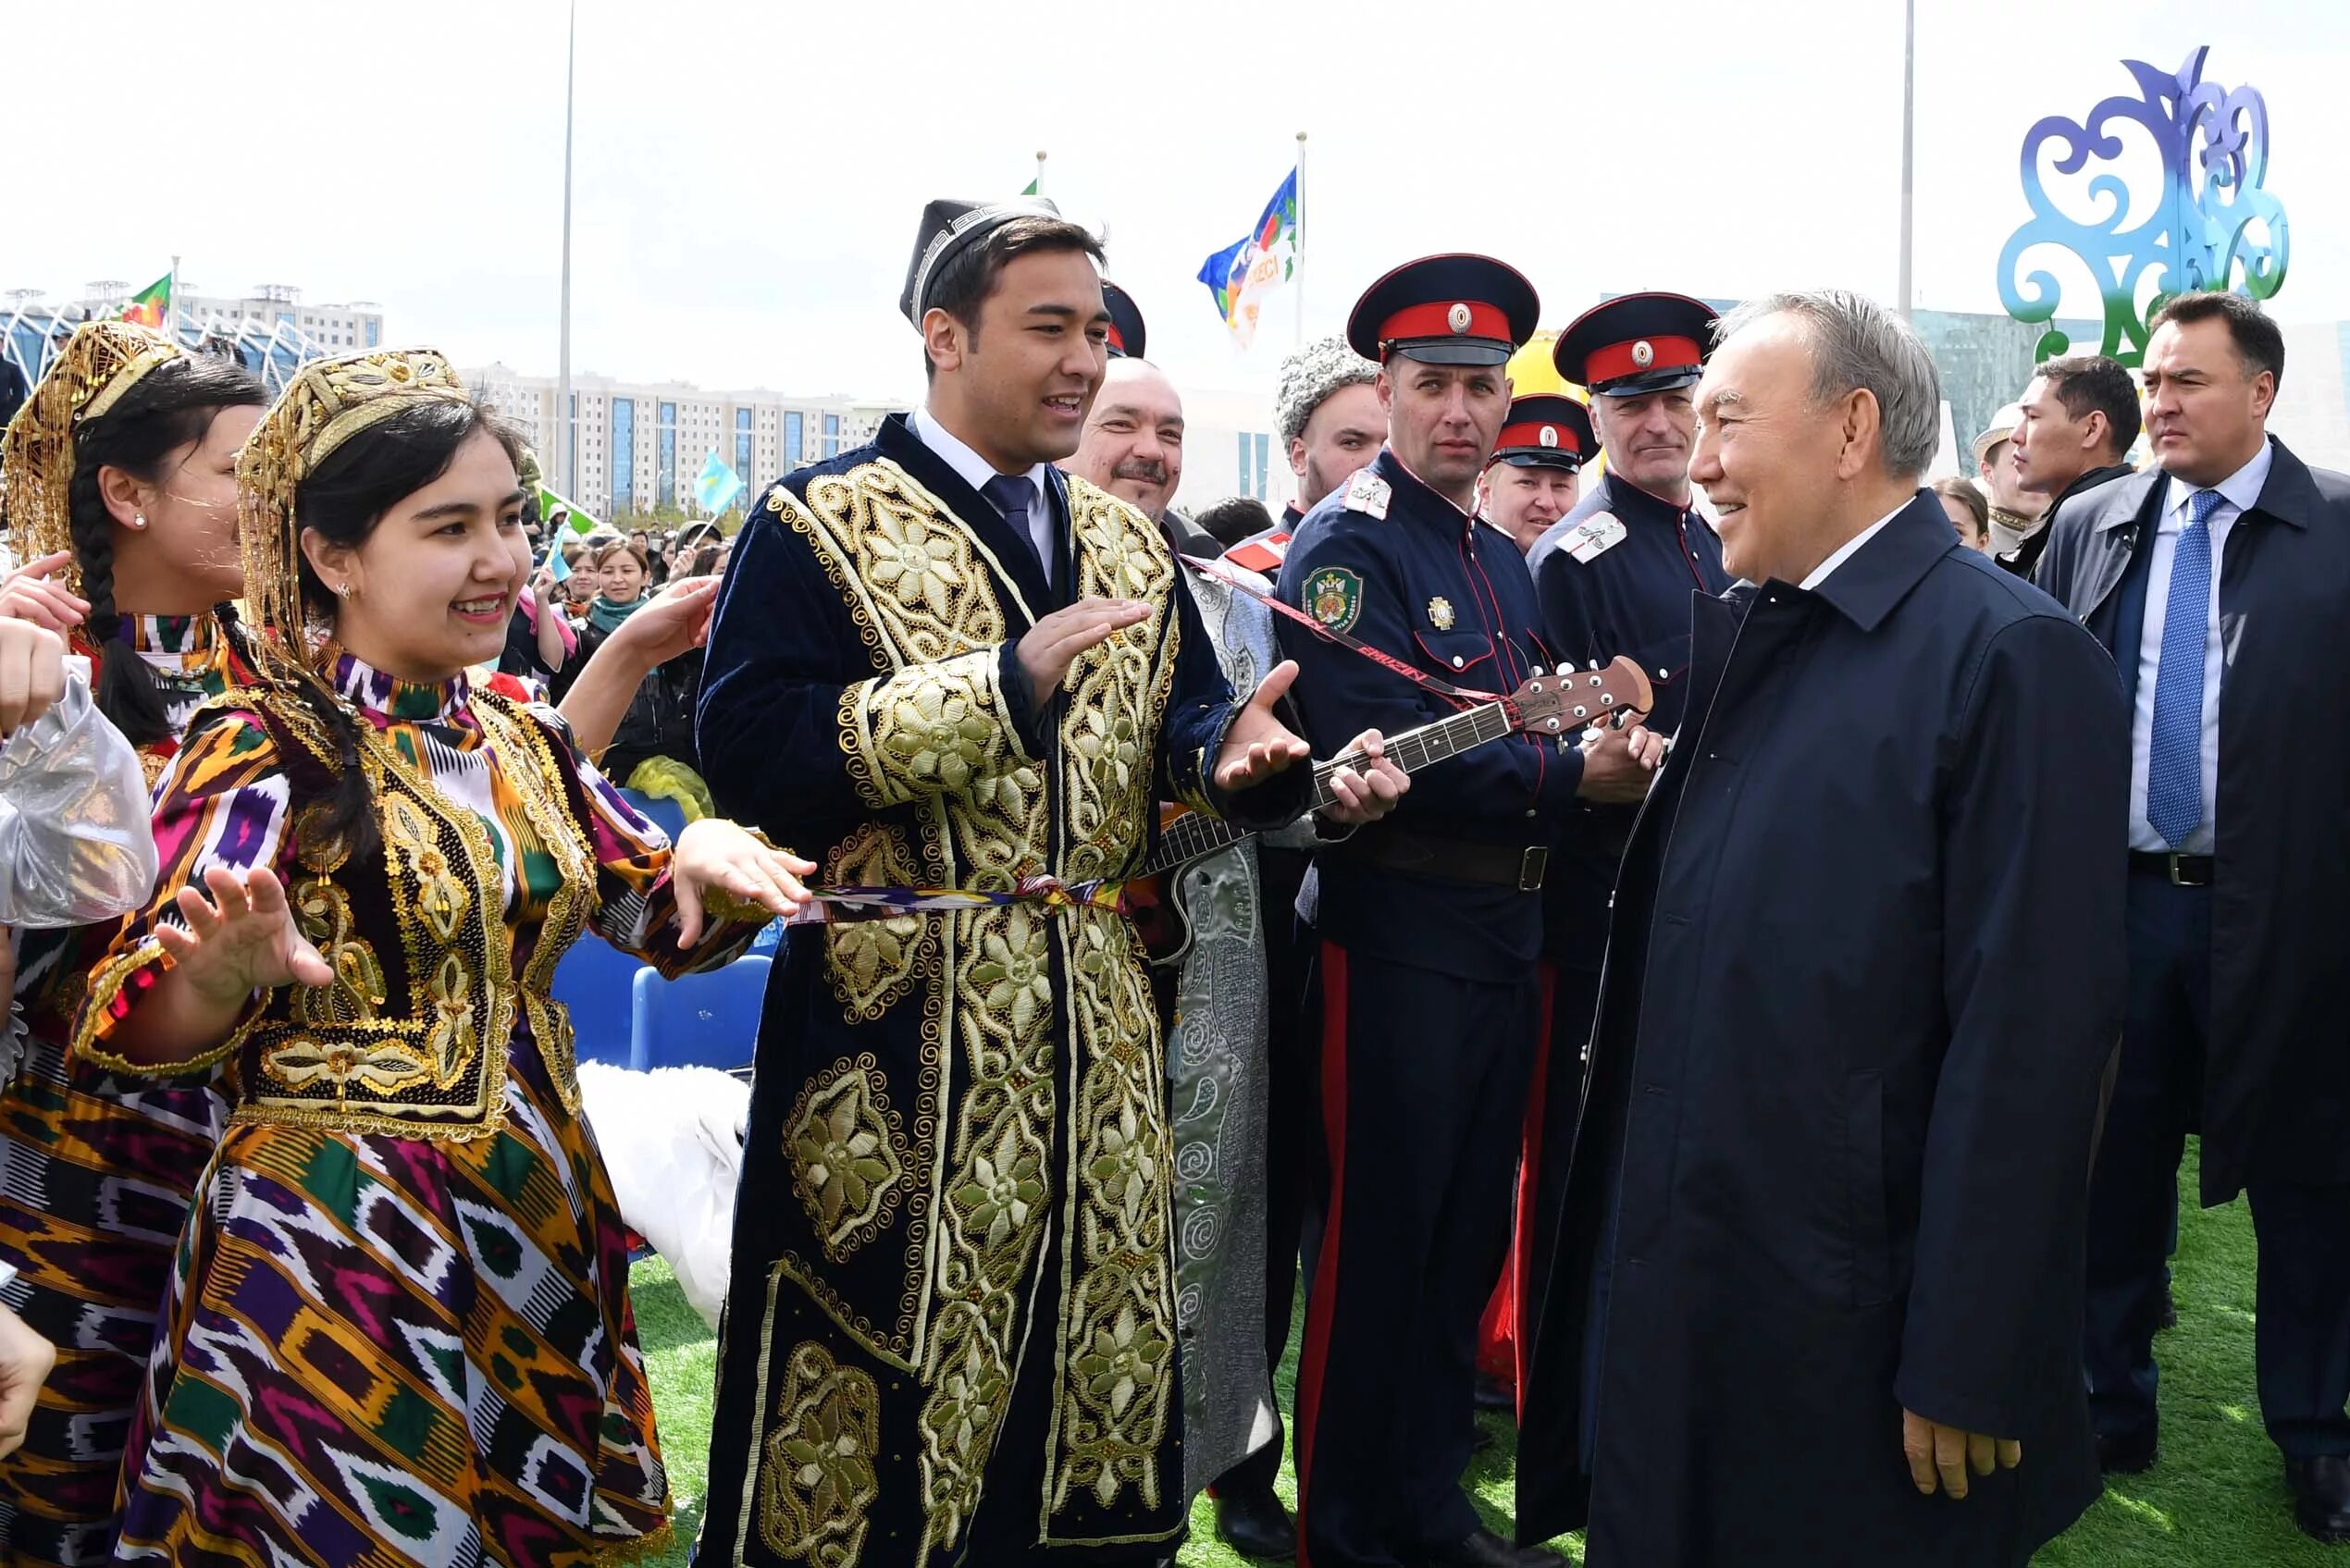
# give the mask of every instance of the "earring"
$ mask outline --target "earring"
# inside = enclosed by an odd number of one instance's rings
[[[135,512],[131,525],[136,529],[143,529],[148,524],[142,512]]]
[[[340,597],[347,599],[353,593],[352,585],[347,581],[336,585],[334,588],[335,593]]]

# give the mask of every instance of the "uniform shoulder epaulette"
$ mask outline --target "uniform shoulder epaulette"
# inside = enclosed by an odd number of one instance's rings
[[[1288,552],[1292,536],[1288,532],[1277,530],[1243,541],[1225,551],[1222,558],[1225,562],[1268,577],[1276,576]]]
[[[1361,512],[1371,517],[1383,520],[1387,516],[1391,498],[1391,485],[1367,468],[1356,471],[1348,480],[1342,503],[1346,510]]]
[[[1578,562],[1589,563],[1622,541],[1628,535],[1626,525],[1610,512],[1602,511],[1593,514],[1562,537],[1558,548]]]

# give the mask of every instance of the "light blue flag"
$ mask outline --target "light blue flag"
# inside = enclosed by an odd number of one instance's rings
[[[697,501],[705,512],[714,516],[724,512],[746,488],[745,480],[722,460],[714,448],[707,457],[695,487]]]

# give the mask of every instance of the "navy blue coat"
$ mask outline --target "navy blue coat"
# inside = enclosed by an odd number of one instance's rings
[[[1580,668],[1629,655],[1656,684],[1656,704],[1649,724],[1668,736],[1678,726],[1687,699],[1691,593],[1718,594],[1729,586],[1717,537],[1702,513],[1673,504],[1611,474],[1603,476],[1568,514],[1544,534],[1528,554],[1550,645],[1563,660]],[[1546,886],[1545,950],[1553,957],[1585,969],[1597,965],[1615,870],[1638,810],[1636,806],[1578,802],[1563,824],[1560,860]],[[1589,559],[1579,561],[1568,547],[1569,536],[1602,512],[1624,525],[1625,537]]]
[[[1517,1475],[1519,1535],[1534,1541],[1587,1523],[1592,1568],[1691,1568],[1700,1564],[2020,1564],[2096,1497],[2099,1485],[2080,1370],[2084,1209],[2101,1071],[2121,1032],[2127,725],[2109,661],[2051,600],[1958,544],[1934,498],[1922,493],[1813,593],[1775,582],[1694,600],[1690,710],[1632,836],[1618,884],[1590,1068],[1527,1388]],[[2023,1465],[1976,1482],[1964,1502],[1916,1492],[1901,1448],[1903,1409],[1969,1430],[2021,1439]],[[1612,1259],[1605,1303],[1595,1315],[1595,1270]],[[1596,1436],[1586,1452],[1584,1404],[1595,1399]]]
[[[1541,642],[1533,586],[1515,544],[1430,489],[1384,448],[1367,466],[1316,506],[1295,531],[1279,579],[1278,594],[1310,615],[1324,607],[1353,637],[1463,688],[1506,695],[1553,661]],[[1540,945],[1541,895],[1509,887],[1391,870],[1354,858],[1344,845],[1317,853],[1317,932],[1352,952],[1478,980],[1513,981],[1530,976]],[[1515,735],[1453,757],[1414,775],[1410,790],[1384,821],[1361,830],[1361,836],[1398,832],[1508,847],[1548,846],[1582,775],[1580,749],[1553,738]],[[1317,757],[1330,757],[1368,726],[1391,735],[1452,715],[1456,708],[1358,653],[1322,639],[1284,617],[1278,623],[1282,652],[1301,666],[1293,691]],[[1384,516],[1349,507],[1364,483],[1385,486]]]
[[[2257,505],[2231,526],[2222,555],[2219,599],[2223,649],[2212,910],[2211,1033],[2202,1106],[2201,1197],[2207,1205],[2228,1202],[2250,1179],[2310,1183],[2350,1182],[2350,1036],[2344,1023],[2341,953],[2350,927],[2350,815],[2344,786],[2350,773],[2350,475],[2309,468],[2278,442]],[[2081,619],[2115,655],[2126,696],[2134,694],[2145,608],[2145,552],[2167,484],[2158,470],[2102,486],[2064,505],[2051,524],[2035,581]]]

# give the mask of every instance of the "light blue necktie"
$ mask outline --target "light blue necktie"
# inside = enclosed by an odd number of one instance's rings
[[[2222,499],[2218,491],[2204,488],[2189,498],[2189,521],[2179,537],[2171,565],[2150,735],[2146,795],[2146,821],[2175,851],[2203,821],[2202,753],[2204,690],[2212,562],[2209,516]]]

